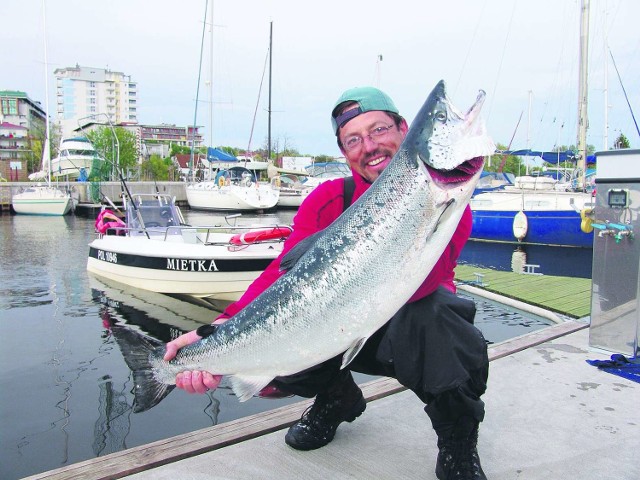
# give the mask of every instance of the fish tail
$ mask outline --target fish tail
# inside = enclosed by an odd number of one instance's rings
[[[158,381],[155,376],[152,360],[164,354],[164,343],[146,336],[134,330],[118,326],[113,326],[112,331],[121,350],[125,361],[133,374],[134,386],[134,399],[132,408],[134,413],[140,413],[150,409],[162,401],[176,386]]]
[[[176,386],[163,383],[157,381],[150,366],[137,371],[133,370],[133,376],[135,384],[134,391],[133,413],[140,413],[150,409],[161,402]]]

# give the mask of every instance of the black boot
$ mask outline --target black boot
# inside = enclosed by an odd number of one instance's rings
[[[366,407],[366,402],[359,388],[348,371],[342,371],[337,380],[327,391],[317,395],[313,404],[303,414],[300,420],[290,427],[285,437],[285,442],[294,449],[301,450],[313,450],[324,446],[331,442],[340,423],[345,421],[352,422],[363,413]]]
[[[477,450],[478,430],[478,422],[469,417],[463,417],[451,428],[438,430],[438,444],[439,452],[436,467],[436,477],[440,480],[487,480],[482,468]]]

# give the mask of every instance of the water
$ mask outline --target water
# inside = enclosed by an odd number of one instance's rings
[[[524,271],[524,264],[539,265],[535,269],[535,273],[541,273],[545,275],[564,276],[579,278],[591,278],[592,272],[592,249],[568,247],[554,247],[539,245],[518,245],[502,243],[475,241],[468,241],[459,259],[459,263],[503,271],[512,271],[520,273]]]
[[[205,395],[192,395],[176,390],[154,408],[141,414],[132,414],[132,380],[121,349],[127,339],[123,332],[143,332],[164,342],[215,317],[216,312],[181,300],[99,281],[86,273],[87,245],[93,238],[93,220],[80,217],[37,217],[1,215],[0,220],[0,334],[2,339],[0,379],[0,479],[15,479],[232,420],[301,400],[297,398],[270,400],[255,398],[240,404],[226,386]],[[490,342],[496,342],[546,326],[546,322],[478,298],[477,324]],[[256,216],[244,215],[242,220],[251,223],[290,223],[294,211],[280,211],[273,214]],[[186,212],[187,221],[194,225],[224,223],[222,217],[209,213]]]

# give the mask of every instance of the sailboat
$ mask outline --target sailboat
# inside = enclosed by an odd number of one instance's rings
[[[12,207],[16,214],[44,215],[57,216],[66,215],[71,209],[72,205],[72,201],[70,193],[62,190],[51,184],[50,172],[49,149],[48,137],[45,141],[43,151],[43,167],[47,166],[49,170],[49,174],[45,184],[30,185],[12,196]]]
[[[503,189],[476,195],[471,199],[470,204],[473,215],[473,225],[470,239],[475,240],[593,248],[593,229],[589,220],[589,214],[595,205],[595,198],[592,192],[587,191],[584,174],[586,162],[587,88],[587,49],[589,9],[589,0],[582,0],[581,16],[578,127],[578,166],[577,171],[582,172],[575,191],[564,186],[560,189],[558,184],[546,184],[543,177],[516,177],[515,185],[503,187]],[[555,154],[551,152],[537,152],[543,154]]]
[[[187,200],[190,208],[198,210],[231,211],[253,211],[273,209],[279,200],[279,190],[267,182],[261,182],[254,170],[247,169],[247,162],[241,162],[236,158],[219,151],[217,156],[212,154],[216,149],[209,148],[208,160],[210,165],[222,161],[229,161],[230,168],[223,169],[219,168],[213,179],[211,173],[206,181],[189,183],[185,188]],[[211,33],[213,36],[213,22],[211,18]],[[271,58],[271,45],[268,53]],[[197,115],[197,99],[196,101],[196,117]],[[228,158],[220,158],[221,155]]]
[[[47,173],[46,184],[41,184],[27,187],[12,196],[12,207],[16,214],[44,215],[59,216],[67,214],[73,205],[70,193],[62,190],[51,184],[51,165],[49,138],[50,132],[48,111],[45,118],[45,140],[43,145],[42,160],[42,167]],[[45,89],[46,105],[49,105],[47,74],[46,23],[45,10],[45,0],[43,0],[44,40]]]

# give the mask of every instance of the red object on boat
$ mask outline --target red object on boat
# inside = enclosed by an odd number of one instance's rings
[[[248,245],[265,241],[282,240],[288,237],[291,232],[291,228],[287,227],[275,227],[271,228],[249,231],[245,233],[235,235],[230,239],[230,243],[237,245]]]
[[[124,232],[117,229],[126,227],[126,225],[113,211],[106,209],[100,212],[96,219],[95,226],[96,229],[99,233],[104,234],[106,233],[108,229],[116,229],[117,233],[122,235]]]

